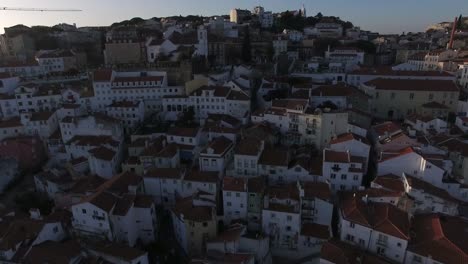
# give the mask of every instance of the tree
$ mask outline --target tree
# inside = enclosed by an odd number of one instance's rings
[[[317,13],[318,14],[314,17],[320,18],[319,19],[323,18],[323,16],[321,12]]]
[[[242,48],[242,59],[244,63],[248,63],[251,62],[252,56],[251,52],[250,33],[248,25],[246,28],[245,26],[245,31],[243,43]]]

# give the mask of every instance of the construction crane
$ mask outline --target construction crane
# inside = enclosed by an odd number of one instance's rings
[[[26,11],[45,12],[79,12],[83,10],[77,9],[57,9],[39,8],[29,8],[11,7],[0,7],[0,11]]]

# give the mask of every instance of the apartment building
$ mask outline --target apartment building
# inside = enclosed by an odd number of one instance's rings
[[[250,112],[250,98],[243,90],[222,86],[203,86],[193,92],[188,96],[177,96],[173,97],[169,96],[163,98],[163,106],[165,118],[167,120],[174,120],[184,111],[191,107],[195,113],[195,118],[202,120],[206,119],[211,114],[224,114],[232,116],[236,118],[241,119],[249,116]]]
[[[362,184],[363,176],[365,173],[364,168],[366,160],[362,157],[351,155],[350,151],[335,151],[328,149],[323,149],[323,157],[322,172],[324,180],[330,181],[330,187],[333,192],[348,190],[357,191]]]
[[[284,99],[273,101],[271,108],[253,113],[251,118],[253,123],[258,123],[267,122],[275,125],[280,130],[282,134],[286,136],[286,142],[289,144],[312,144],[317,147],[324,147],[335,137],[340,134],[346,133],[348,128],[348,113],[341,111],[332,111],[328,109],[313,109],[308,106],[308,101],[300,99]]]
[[[372,96],[372,104],[371,109],[376,117],[392,119],[404,118],[409,115],[414,114],[428,115],[433,113],[444,116],[449,112],[455,112],[457,109],[457,102],[459,94],[459,89],[454,82],[446,80],[419,80],[387,79],[379,78],[365,83],[361,87],[366,93]]]

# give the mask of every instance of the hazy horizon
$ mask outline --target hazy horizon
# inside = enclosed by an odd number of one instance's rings
[[[418,1],[407,1],[399,0],[379,2],[368,0],[358,0],[354,1],[344,0],[318,0],[314,1],[308,0],[302,1],[266,0],[205,0],[201,1],[177,0],[166,1],[158,0],[113,1],[107,0],[96,1],[84,0],[77,2],[54,0],[35,1],[29,0],[6,0],[1,2],[1,6],[12,7],[45,8],[65,8],[82,9],[82,12],[35,12],[13,11],[0,11],[0,33],[4,33],[2,28],[22,24],[29,26],[40,25],[51,26],[60,23],[77,24],[78,27],[89,26],[108,26],[113,23],[137,17],[148,19],[154,17],[197,15],[209,16],[216,15],[228,15],[231,8],[253,9],[254,6],[261,5],[268,11],[279,12],[287,10],[296,10],[301,8],[304,2],[308,16],[315,16],[319,11],[324,15],[337,16],[344,20],[351,21],[355,26],[359,26],[363,29],[383,33],[383,34],[424,31],[428,25],[444,21],[452,21],[455,16],[468,13],[468,6],[465,0],[449,0],[445,1],[425,0],[423,4]]]

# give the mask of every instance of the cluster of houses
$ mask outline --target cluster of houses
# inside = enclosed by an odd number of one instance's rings
[[[172,254],[194,263],[274,263],[281,260],[295,263],[468,263],[468,161],[467,53],[462,49],[409,49],[398,53],[400,63],[392,66],[369,66],[369,53],[346,44],[352,41],[374,41],[381,50],[392,36],[372,37],[371,33],[347,27],[332,17],[315,17],[318,23],[301,31],[287,29],[270,39],[275,71],[268,74],[251,65],[230,64],[229,49],[241,47],[242,28],[258,22],[263,31],[270,29],[278,17],[262,7],[253,10],[232,9],[229,20],[214,16],[193,30],[164,18],[165,30],[161,36],[145,35],[134,27],[114,27],[106,32],[103,55],[106,66],[75,76],[41,77],[48,74],[70,72],[87,66],[82,54],[73,50],[45,50],[36,53],[34,64],[0,65],[0,191],[7,191],[21,175],[33,175],[35,191],[53,202],[52,213],[47,215],[32,207],[28,214],[8,208],[0,214],[0,261],[7,263],[118,263],[141,264],[161,261],[168,256],[152,256],[151,245],[167,244]],[[344,46],[328,48],[321,58],[302,58],[315,39],[334,38]],[[187,66],[181,59],[199,57],[217,67],[200,73],[195,61]],[[305,7],[292,15],[307,18]],[[278,68],[287,68],[286,74],[280,74]],[[401,38],[402,45],[411,41]],[[254,61],[262,61],[261,53]]]

